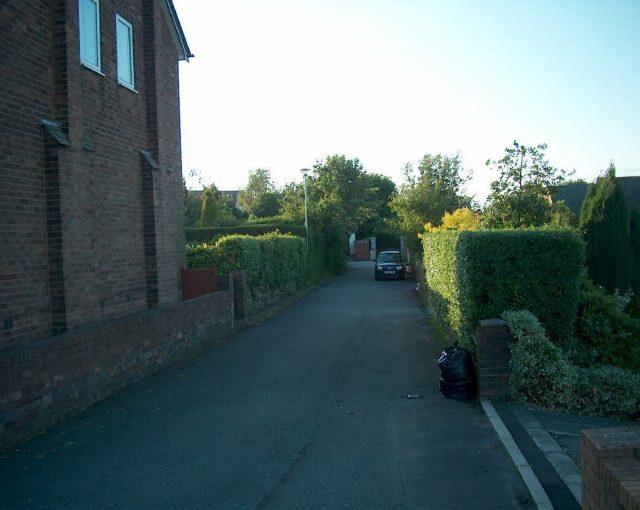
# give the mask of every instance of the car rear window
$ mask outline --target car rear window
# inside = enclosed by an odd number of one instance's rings
[[[395,253],[392,252],[388,253],[380,253],[378,257],[378,262],[385,262],[398,263],[402,262],[401,256],[400,253]]]

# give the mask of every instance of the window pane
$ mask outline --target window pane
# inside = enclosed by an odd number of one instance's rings
[[[118,80],[133,87],[133,73],[132,50],[132,36],[130,26],[120,20],[117,20],[117,62]]]
[[[98,18],[98,4],[92,0],[80,0],[80,48],[81,60],[98,68],[100,64],[99,59]]]

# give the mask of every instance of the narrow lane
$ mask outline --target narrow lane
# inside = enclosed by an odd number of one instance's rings
[[[504,509],[529,507],[527,490],[478,405],[447,400],[439,397],[436,359],[441,347],[416,296],[413,282],[374,282],[371,263],[352,263],[347,273],[305,296],[300,302],[274,318],[135,385],[9,452],[0,459],[0,508],[186,508],[241,509]],[[423,399],[406,399],[408,393],[422,393]]]

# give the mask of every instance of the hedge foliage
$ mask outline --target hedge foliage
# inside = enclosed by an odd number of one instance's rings
[[[584,247],[581,238],[571,230],[507,230],[447,231],[427,233],[423,236],[425,278],[430,300],[436,314],[449,325],[465,347],[474,350],[473,334],[479,320],[498,317],[507,309],[528,309],[538,316],[555,341],[565,342],[571,337],[580,295],[580,284],[583,274]]]
[[[209,268],[214,265],[215,261],[213,244],[205,243],[193,243],[191,244],[187,244],[186,249],[186,253],[187,267],[192,268]]]
[[[612,295],[585,278],[582,284],[581,298],[578,310],[575,332],[576,338],[572,346],[571,353],[574,363],[585,366],[595,363],[602,363],[636,370],[640,370],[640,319],[632,317],[624,311],[630,298],[617,293]]]
[[[303,237],[305,236],[305,226],[293,223],[281,223],[259,224],[248,223],[243,225],[221,227],[189,228],[185,230],[186,243],[209,243],[213,242],[218,238],[226,235],[239,234],[254,236],[259,236],[268,233],[278,231],[282,233]]]
[[[550,341],[540,323],[534,315],[527,311],[505,311],[502,316],[512,332],[515,341],[511,345],[510,376],[508,392],[511,399],[520,403],[530,403],[540,407],[586,414],[606,414],[636,416],[640,413],[640,373],[612,366],[596,365],[584,368],[571,365],[563,355],[559,347]]]
[[[305,277],[308,271],[307,243],[303,238],[286,234],[271,233],[259,236],[255,236],[235,234],[219,238],[213,245],[207,243],[187,245],[187,265],[192,268],[216,266],[218,274],[225,274],[237,269],[245,270],[249,287],[253,288],[264,286],[271,288],[281,288],[293,281],[298,281]]]

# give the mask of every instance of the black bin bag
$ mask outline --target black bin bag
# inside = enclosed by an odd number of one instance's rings
[[[445,397],[460,400],[467,400],[475,396],[475,382],[474,369],[472,357],[470,352],[457,345],[445,348],[438,360],[438,364],[440,371],[440,390]]]

